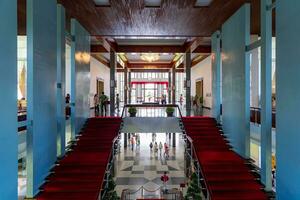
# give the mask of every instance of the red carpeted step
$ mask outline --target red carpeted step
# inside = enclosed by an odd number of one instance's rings
[[[81,192],[95,192],[100,191],[101,183],[103,181],[99,180],[97,181],[85,181],[84,184],[78,184],[78,182],[70,182],[52,181],[45,183],[45,184],[42,188],[43,191],[46,192],[70,192],[74,191]],[[81,181],[80,183],[82,183]]]
[[[70,192],[42,192],[38,195],[36,199],[39,200],[84,200],[97,200],[98,198],[98,192],[81,192],[74,191]]]
[[[108,118],[89,118],[77,141],[71,146],[72,150],[63,158],[58,163],[58,165],[53,168],[51,174],[46,178],[47,182],[41,187],[44,190],[37,195],[38,200],[80,200],[84,199],[87,200],[97,200],[99,193],[101,190],[102,183],[110,153],[112,146],[112,141],[118,133],[121,121],[121,118],[112,117]]]
[[[200,166],[212,200],[263,200],[267,199],[266,194],[261,190],[262,186],[256,182],[255,178],[245,164],[245,160],[240,156],[234,152],[230,150],[230,146],[227,141],[221,133],[222,133],[216,125],[216,121],[212,118],[206,117],[184,117],[182,120],[188,135],[192,138],[193,142]]]

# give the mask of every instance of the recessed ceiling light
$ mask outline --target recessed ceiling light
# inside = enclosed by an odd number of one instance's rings
[[[146,8],[147,7],[160,7],[161,5],[161,0],[144,0]]]
[[[195,6],[198,7],[202,7],[209,6],[211,4],[212,0],[196,0]]]
[[[109,0],[94,0],[94,1],[97,7],[98,6],[110,6],[110,4]]]

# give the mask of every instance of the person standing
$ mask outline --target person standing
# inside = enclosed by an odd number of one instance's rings
[[[66,105],[65,110],[66,120],[68,120],[71,115],[70,99],[70,94],[68,93],[65,98],[65,103]]]
[[[181,108],[183,104],[183,95],[181,93],[179,101]]]
[[[99,114],[99,99],[98,94],[95,94],[94,97],[93,101],[94,99],[94,108],[95,116],[98,116]]]
[[[166,173],[165,171],[163,176],[161,176],[161,180],[163,183],[163,191],[166,192],[167,190],[167,183],[169,179],[168,175],[167,177],[167,171]]]
[[[116,106],[117,112],[119,112],[120,104],[120,99],[119,94],[116,94]]]
[[[158,152],[158,145],[156,141],[154,145],[154,151],[156,155]]]
[[[107,114],[107,110],[106,105],[108,101],[108,98],[104,93],[103,91],[100,97],[99,96],[101,109],[101,114],[103,117],[103,110],[104,112],[105,117]]]
[[[193,104],[195,115],[198,115],[199,105],[199,99],[197,94],[196,94],[193,101]]]
[[[162,150],[163,146],[161,141],[159,144],[159,148],[160,154],[161,155]]]
[[[131,142],[132,152],[134,150],[135,140],[133,135],[131,138]]]

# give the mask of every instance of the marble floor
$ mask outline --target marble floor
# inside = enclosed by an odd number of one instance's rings
[[[167,184],[168,189],[176,188],[179,189],[181,183],[186,183],[186,178],[184,172],[184,142],[181,138],[180,134],[176,132],[176,147],[172,147],[172,141],[166,133],[157,133],[155,140],[157,143],[162,142],[162,144],[167,143],[170,149],[169,158],[165,158],[163,150],[156,153],[152,150],[151,152],[149,145],[152,140],[152,133],[139,133],[140,141],[140,145],[132,147],[129,142],[129,139],[127,142],[128,146],[124,147],[124,134],[122,134],[120,153],[117,155],[115,168],[116,172],[115,180],[116,184],[116,191],[120,197],[122,192],[125,189],[137,190],[143,186],[144,190],[149,193],[150,196],[159,193],[160,188],[162,185],[160,178],[165,171],[170,178]]]

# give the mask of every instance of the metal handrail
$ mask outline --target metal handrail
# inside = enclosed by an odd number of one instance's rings
[[[188,136],[186,131],[185,130],[183,122],[182,124],[182,131],[185,136],[186,140],[191,144],[191,153],[190,155],[187,151],[188,156],[192,157],[191,158],[191,161],[196,161],[197,165],[198,168],[197,168],[193,170],[197,171],[198,181],[198,185],[200,188],[200,174],[204,177],[203,175],[203,171],[200,165],[200,163],[198,159],[196,151],[194,147],[192,138],[189,136]],[[205,187],[200,189],[205,189],[207,193],[207,199],[210,200],[210,196],[211,196],[210,192],[208,188],[208,185],[205,179],[206,178],[203,178],[204,183]]]
[[[179,115],[181,119],[182,117],[182,113],[179,106],[176,104],[125,104],[123,107],[121,118],[124,118],[124,116],[126,108],[132,107],[141,108],[150,108],[148,107],[157,108],[161,108],[174,107],[178,109]]]
[[[102,181],[100,189],[98,196],[98,200],[102,200],[106,193],[106,190],[105,190],[108,186],[109,175],[110,177],[111,175],[111,170],[113,166],[113,164],[115,157],[115,146],[116,142],[118,143],[120,138],[122,126],[123,126],[123,121],[122,121],[121,122],[117,136],[113,138],[112,143],[112,148],[110,152],[108,161],[109,161],[106,166],[106,171],[105,171],[104,180],[105,178],[107,179]],[[105,187],[103,184],[104,184],[104,181],[106,181]],[[103,190],[103,195],[102,193]],[[107,176],[105,176],[106,174]],[[122,120],[122,117],[121,119]]]

